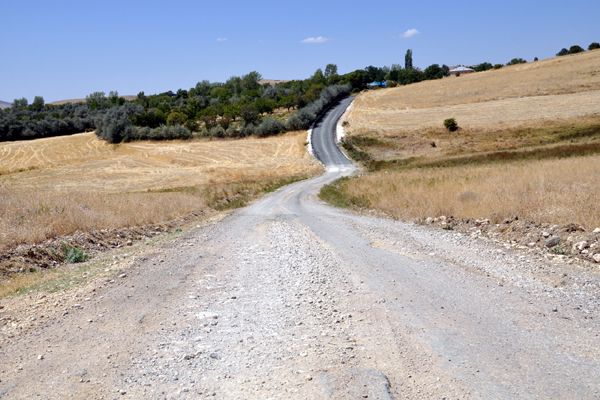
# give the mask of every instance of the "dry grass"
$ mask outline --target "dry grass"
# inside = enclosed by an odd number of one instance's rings
[[[414,139],[429,130],[440,131],[444,119],[454,117],[463,129],[462,133],[473,134],[516,128],[542,123],[546,124],[588,116],[600,117],[600,50],[572,56],[508,67],[502,69],[433,81],[395,88],[367,92],[358,96],[352,109],[347,116],[351,134],[364,134],[369,132],[395,137],[404,135]]]
[[[323,189],[321,195],[330,202],[342,206],[375,208],[395,217],[411,219],[447,215],[463,218],[489,218],[497,221],[514,216],[542,223],[562,224],[577,223],[592,229],[600,225],[600,72],[600,50],[577,55],[510,67],[498,70],[359,94],[347,117],[349,134],[344,145],[351,154],[365,163],[373,173],[361,177],[341,180]],[[443,128],[443,120],[455,117],[461,129],[451,134]]]
[[[375,208],[395,217],[409,219],[430,217],[444,215],[460,218],[490,218],[496,222],[515,216],[537,222],[564,224],[575,223],[592,229],[600,225],[600,155],[567,159],[521,162],[516,163],[445,168],[418,169],[402,171],[382,171],[352,179],[339,181],[322,192],[325,199],[337,205]]]
[[[593,51],[570,56],[555,58],[537,62],[506,67],[501,69],[448,78],[437,81],[427,81],[414,85],[370,92],[360,97],[355,110],[372,108],[376,110],[403,109],[415,109],[483,102],[501,99],[578,93],[600,90],[600,51]]]
[[[0,144],[0,249],[19,243],[37,242],[47,238],[68,234],[78,230],[121,227],[162,222],[213,206],[222,208],[239,205],[274,185],[319,172],[319,167],[304,149],[305,133],[299,132],[265,139],[249,139],[230,141],[205,141],[141,142],[113,145],[100,141],[91,133],[71,136]]]

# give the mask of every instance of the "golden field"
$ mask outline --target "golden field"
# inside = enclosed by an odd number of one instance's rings
[[[348,117],[352,130],[370,130],[372,124],[376,130],[401,129],[405,127],[412,130],[430,126],[439,127],[445,118],[454,117],[467,129],[471,126],[467,121],[489,127],[492,122],[504,123],[510,126],[523,121],[523,107],[536,118],[540,117],[554,119],[585,114],[589,112],[600,113],[599,108],[589,104],[600,97],[600,50],[586,53],[507,67],[500,69],[431,81],[395,88],[368,92],[358,96]],[[407,117],[412,119],[410,124],[405,125],[402,120]],[[442,119],[435,121],[429,119],[437,114]],[[468,113],[471,109],[467,104],[475,108],[476,112]],[[481,105],[490,101],[489,108]],[[582,111],[577,110],[577,105],[583,107]],[[562,102],[560,95],[567,95]],[[529,100],[533,106],[528,107]]]
[[[345,117],[348,135],[345,146],[350,154],[363,162],[371,173],[341,181],[324,189],[321,196],[337,205],[376,208],[396,217],[417,219],[442,215],[452,215],[458,218],[489,218],[497,221],[514,216],[542,223],[576,223],[593,228],[600,225],[600,72],[600,50],[581,54],[508,67],[502,69],[426,82],[395,88],[365,92],[358,95],[352,107]],[[444,119],[454,117],[461,128],[458,132],[448,132],[443,126]]]
[[[340,181],[322,192],[326,200],[339,205],[364,207],[377,209],[397,218],[416,219],[445,215],[468,219],[489,218],[494,224],[515,216],[539,223],[569,224],[575,223],[592,230],[600,225],[600,155],[565,159],[520,162],[474,166],[470,165],[445,168],[428,168],[375,172],[358,178]]]
[[[93,133],[28,141],[0,143],[0,249],[20,243],[31,243],[81,230],[122,227],[162,222],[213,207],[223,207],[239,205],[276,185],[292,180],[318,173],[321,168],[305,150],[306,133],[297,132],[269,138],[217,141],[201,140],[158,142],[138,142],[113,145],[97,139]]]
[[[376,137],[385,143],[372,147],[371,152],[375,159],[388,159],[421,156],[438,157],[474,151],[490,151],[556,143],[555,137],[565,128],[586,129],[590,126],[600,126],[600,51],[592,51],[581,54],[507,67],[500,69],[431,81],[395,88],[365,92],[357,96],[353,106],[346,116],[350,136],[365,136]],[[451,134],[444,129],[443,121],[448,118],[456,118],[461,131]]]

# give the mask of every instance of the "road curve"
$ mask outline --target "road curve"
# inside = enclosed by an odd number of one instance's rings
[[[337,145],[336,124],[352,101],[353,97],[349,97],[342,100],[325,114],[322,119],[313,126],[311,143],[315,157],[327,167],[352,168],[352,164],[341,151]]]
[[[552,261],[462,234],[351,213],[327,206],[316,197],[322,185],[352,171],[351,165],[334,146],[333,128],[347,101],[331,111],[312,133],[317,155],[329,168],[319,177],[289,185],[214,224],[199,228],[138,258],[125,274],[64,301],[67,311],[47,319],[34,330],[0,342],[0,396],[4,399],[41,398],[313,399],[600,399],[600,275],[597,269]]]

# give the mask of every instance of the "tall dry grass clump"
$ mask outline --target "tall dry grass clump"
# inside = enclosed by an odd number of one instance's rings
[[[206,201],[200,193],[191,192],[151,193],[80,193],[76,192],[62,193],[42,192],[34,195],[29,191],[17,191],[0,189],[0,250],[21,243],[39,242],[49,238],[70,234],[76,231],[87,231],[98,229],[118,228],[165,222],[206,207]]]

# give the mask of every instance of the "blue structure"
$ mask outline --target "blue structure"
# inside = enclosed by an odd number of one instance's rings
[[[387,86],[387,81],[373,81],[375,82],[368,83],[367,86],[369,88],[386,88]]]

